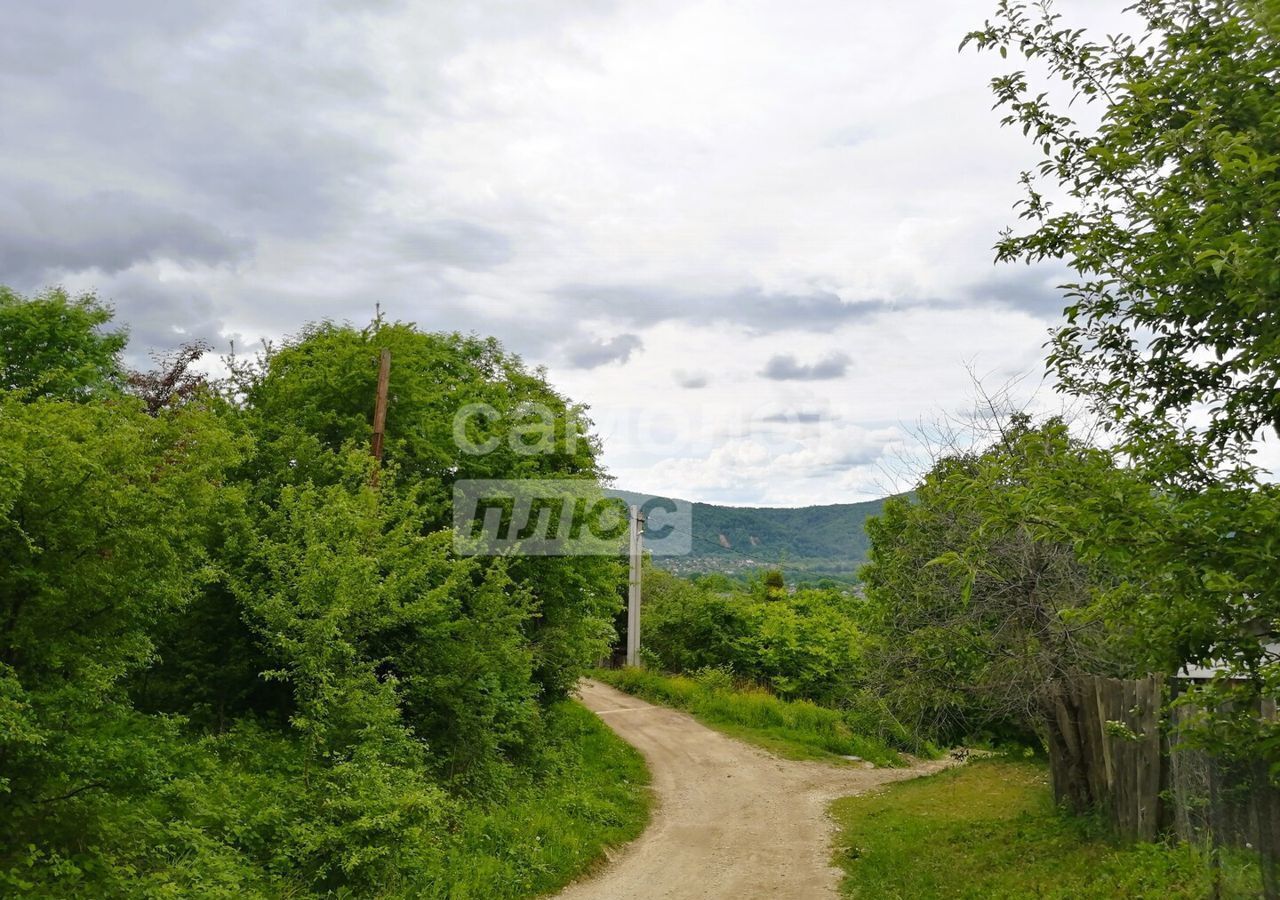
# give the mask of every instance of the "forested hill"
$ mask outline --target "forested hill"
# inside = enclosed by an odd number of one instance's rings
[[[865,519],[882,511],[884,498],[865,502],[789,508],[733,507],[693,502],[693,530],[692,551],[689,557],[659,557],[654,560],[659,566],[676,571],[713,571],[736,572],[777,564],[817,575],[851,578],[866,559],[868,543],[864,527]],[[645,495],[612,488],[609,493],[630,502],[643,502]]]

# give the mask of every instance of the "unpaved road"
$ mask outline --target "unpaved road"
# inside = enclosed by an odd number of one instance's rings
[[[939,770],[946,762],[923,763],[908,769],[873,769],[784,760],[705,727],[685,713],[653,705],[599,683],[586,680],[579,689],[583,702],[644,755],[651,771],[656,803],[651,823],[641,837],[623,849],[596,876],[568,887],[557,900],[744,900],[822,900],[836,897],[840,873],[830,862],[834,824],[825,811],[831,800],[891,782]]]

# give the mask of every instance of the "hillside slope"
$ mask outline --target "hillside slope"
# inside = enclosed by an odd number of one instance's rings
[[[866,502],[790,508],[732,507],[696,502],[692,504],[692,550],[689,556],[655,557],[654,563],[664,568],[687,573],[720,571],[730,575],[777,564],[813,576],[851,579],[867,557],[868,543],[864,526],[866,519],[879,514],[885,501],[881,499]],[[607,492],[631,504],[645,501],[646,495],[612,488]]]

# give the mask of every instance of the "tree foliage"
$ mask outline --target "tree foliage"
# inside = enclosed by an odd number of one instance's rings
[[[451,334],[425,334],[409,325],[376,322],[364,330],[324,322],[307,328],[257,366],[239,368],[234,394],[242,398],[246,421],[255,438],[255,453],[245,470],[254,495],[270,506],[288,485],[349,483],[349,451],[363,452],[372,436],[371,413],[380,349],[391,350],[392,364],[384,455],[391,483],[382,491],[411,499],[418,528],[425,532],[451,527],[452,484],[461,479],[556,477],[597,482],[604,476],[597,461],[599,449],[584,410],[557,394],[540,374],[528,371],[519,359],[503,352],[496,341]],[[612,629],[612,615],[619,603],[620,561],[607,557],[522,557],[511,560],[509,575],[526,589],[528,607],[522,628],[530,639],[534,674],[547,699],[564,696],[581,675],[587,662],[604,656]]]
[[[1109,455],[1074,438],[1060,419],[1037,424],[1016,415],[1002,426],[997,441],[989,447],[955,453],[938,460],[911,496],[890,499],[882,516],[868,522],[872,559],[864,569],[872,678],[903,721],[931,737],[954,740],[986,729],[1027,734],[1037,730],[1053,685],[1080,673],[1126,675],[1136,657],[1123,640],[1130,631],[1112,609],[1116,589],[1127,583],[1095,547],[1109,542],[1099,528],[1116,511],[1140,508],[1151,491],[1130,473],[1115,467]]]
[[[1054,334],[1050,362],[1067,390],[1089,397],[1148,454],[1165,457],[1164,476],[1200,484],[1222,462],[1240,463],[1259,429],[1280,430],[1280,322],[1273,313],[1280,299],[1280,37],[1275,3],[1244,0],[1142,0],[1131,8],[1145,29],[1136,37],[1118,35],[1101,42],[1069,27],[1049,8],[1002,0],[997,18],[965,39],[981,49],[1022,57],[1068,88],[1070,98],[1035,85],[1022,69],[994,79],[993,89],[1007,125],[1019,126],[1045,155],[1034,172],[1022,175],[1027,194],[1019,212],[1028,230],[1007,232],[996,247],[1000,260],[1064,259],[1079,279],[1068,285],[1067,319]],[[1066,107],[1067,98],[1097,112],[1096,123]],[[1195,413],[1204,406],[1211,412],[1207,425],[1199,428]]]
[[[0,400],[0,688],[0,789],[7,812],[0,823],[0,845],[15,850],[33,843],[51,865],[77,871],[86,864],[85,851],[76,852],[57,837],[70,833],[91,841],[100,797],[150,791],[164,775],[166,751],[153,742],[165,723],[139,723],[127,693],[127,681],[150,665],[156,651],[155,631],[161,622],[178,619],[212,576],[204,541],[228,489],[221,481],[241,449],[208,411],[194,406],[152,418],[128,398],[93,404],[47,399],[21,403],[11,393]]]
[[[854,599],[834,590],[800,589],[790,595],[761,581],[747,589],[718,591],[648,567],[644,574],[645,604],[644,647],[664,670],[676,673],[693,673],[703,669],[723,669],[739,678],[770,688],[782,697],[838,705],[850,699],[862,683],[861,660],[862,639],[854,617]]]
[[[29,299],[0,284],[0,389],[28,399],[43,398],[81,400],[116,386],[123,372],[119,357],[128,336],[123,330],[104,330],[111,320],[111,310],[90,293],[73,298],[60,288],[53,288]]]
[[[537,794],[544,783],[574,795],[581,753],[601,743],[567,722],[560,698],[607,646],[621,582],[619,559],[472,558],[455,556],[447,504],[455,478],[548,475],[598,481],[597,448],[584,415],[491,341],[421,333],[410,325],[311,326],[254,365],[235,364],[232,382],[217,390],[192,371],[200,348],[184,348],[157,373],[125,375],[106,307],[54,291],[32,299],[0,293],[4,383],[0,396],[0,797],[0,893],[45,896],[446,896],[470,858],[507,854],[508,885],[477,879],[506,895],[548,883],[531,834],[483,838],[484,807]],[[563,814],[577,855],[614,828],[609,815],[635,815],[639,794],[621,790]],[[375,485],[368,444],[378,349],[390,345],[395,359],[386,459]],[[454,413],[467,404],[487,404],[471,441],[500,437],[491,452],[469,454],[453,434]]]
[[[1027,59],[1098,115],[1092,124],[1066,107],[1060,94],[1032,86],[1034,78],[1019,70],[993,80],[997,102],[1045,154],[1035,173],[1024,174],[1023,233],[1007,232],[996,247],[1002,260],[1063,259],[1078,278],[1068,286],[1066,321],[1054,333],[1050,362],[1065,389],[1092,401],[1105,420],[1121,428],[1124,449],[1150,482],[1159,486],[1164,515],[1156,526],[1136,515],[1117,515],[1104,524],[1133,571],[1162,590],[1131,589],[1122,606],[1146,639],[1136,658],[1165,672],[1191,662],[1218,669],[1214,684],[1193,699],[1211,711],[1202,736],[1220,752],[1280,762],[1280,740],[1274,724],[1256,716],[1260,697],[1273,696],[1280,681],[1280,660],[1267,646],[1280,621],[1280,595],[1274,579],[1280,496],[1254,466],[1255,441],[1280,431],[1280,184],[1280,7],[1272,0],[1143,0],[1131,7],[1142,33],[1099,41],[1068,27],[1050,8],[1003,0],[995,19],[966,39],[980,48]]]

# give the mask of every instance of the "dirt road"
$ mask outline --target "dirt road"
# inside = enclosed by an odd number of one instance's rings
[[[945,763],[924,763],[909,769],[872,769],[783,760],[709,729],[686,714],[651,704],[590,680],[580,687],[581,699],[620,735],[643,753],[652,773],[656,803],[653,819],[643,835],[618,853],[596,877],[569,886],[557,900],[707,900],[755,898],[775,900],[822,900],[836,897],[840,873],[829,861],[834,827],[825,809],[833,798],[854,794],[885,783],[939,770]]]

